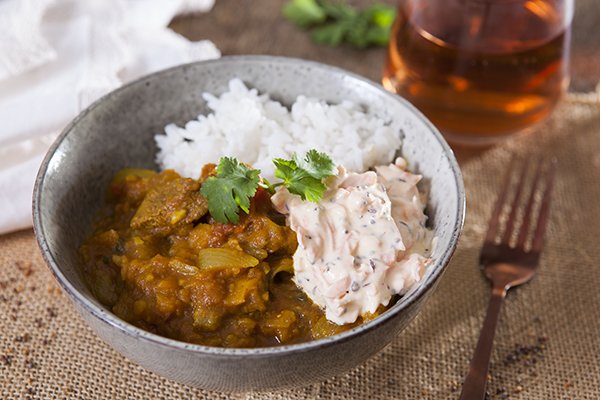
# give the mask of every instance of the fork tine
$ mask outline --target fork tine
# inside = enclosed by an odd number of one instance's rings
[[[533,239],[531,251],[537,253],[541,252],[545,230],[549,214],[550,201],[556,172],[556,159],[552,159],[545,177],[546,185],[542,198],[538,220]]]
[[[536,171],[533,182],[531,186],[531,190],[529,198],[527,202],[526,208],[524,212],[523,220],[518,237],[517,241],[515,246],[523,248],[525,244],[529,232],[531,221],[531,217],[533,206],[535,202],[535,197],[542,173],[543,160],[540,158],[537,163]]]
[[[511,207],[510,213],[508,218],[503,236],[501,242],[508,244],[512,235],[516,219],[518,208],[519,203],[524,186],[529,165],[529,160],[526,160],[523,165],[521,170],[519,179]]]
[[[507,197],[508,192],[515,163],[515,156],[513,155],[509,163],[509,167],[504,178],[502,185],[491,216],[488,225],[488,230],[486,236],[485,241],[490,243],[494,243],[497,235],[498,231],[500,216],[503,207]]]

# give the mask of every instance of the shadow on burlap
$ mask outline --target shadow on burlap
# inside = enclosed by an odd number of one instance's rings
[[[399,399],[446,399],[458,397],[461,381],[476,342],[490,288],[477,269],[477,259],[491,206],[507,163],[513,155],[555,155],[560,165],[540,272],[532,282],[509,293],[498,328],[491,367],[490,398],[531,399],[600,399],[600,365],[597,352],[600,347],[600,259],[597,242],[600,232],[600,105],[593,97],[571,97],[556,110],[555,114],[532,134],[515,138],[497,147],[469,159],[462,164],[468,199],[467,219],[459,247],[438,289],[417,318],[390,346],[367,362],[346,374],[312,386],[275,393],[224,394],[202,391],[165,380],[126,360],[97,338],[78,316],[45,267],[30,230],[0,237],[0,398],[162,399],[187,398],[227,399],[317,399],[340,398]]]

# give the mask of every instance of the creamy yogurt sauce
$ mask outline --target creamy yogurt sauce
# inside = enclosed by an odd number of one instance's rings
[[[339,325],[354,322],[359,316],[375,312],[380,305],[387,305],[394,294],[403,294],[420,281],[428,261],[427,257],[431,243],[431,233],[425,226],[424,202],[416,186],[422,177],[406,171],[406,161],[399,157],[393,165],[375,167],[377,172],[349,173],[340,165],[337,176],[326,181],[328,189],[320,203],[308,202],[282,188],[272,197],[273,207],[286,216],[288,225],[296,232],[299,245],[294,257],[295,282],[318,305],[324,309],[327,319]]]

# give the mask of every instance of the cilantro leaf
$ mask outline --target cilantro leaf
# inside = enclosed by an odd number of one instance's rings
[[[325,21],[327,16],[325,12],[318,3],[317,0],[293,0],[285,4],[282,13],[292,22],[301,27],[307,27]]]
[[[277,158],[273,160],[276,167],[275,176],[283,181],[273,184],[259,177],[260,171],[251,168],[241,163],[233,157],[222,157],[219,161],[216,171],[216,175],[208,178],[202,185],[200,191],[203,196],[207,198],[209,212],[214,219],[223,223],[239,223],[239,208],[249,214],[250,201],[259,186],[274,194],[277,186],[286,186],[289,191],[300,196],[304,201],[319,202],[327,188],[323,183],[323,179],[337,174],[336,166],[329,156],[310,149],[303,158],[299,158],[294,154],[291,160]]]
[[[294,153],[292,160],[288,160],[277,158],[273,160],[276,167],[275,174],[276,177],[283,180],[283,183],[291,193],[299,195],[303,200],[307,200],[313,202],[317,202],[321,200],[327,188],[323,183],[321,179],[336,175],[335,165],[329,156],[323,153],[320,153],[315,150],[310,150],[303,159],[298,158]]]
[[[287,184],[287,188],[291,194],[292,193],[299,195],[303,200],[307,200],[315,203],[319,202],[322,198],[327,188],[321,181],[316,179],[312,177],[303,177],[303,178],[295,180]]]
[[[367,18],[370,22],[370,27],[366,34],[366,38],[369,43],[384,46],[388,44],[392,26],[396,15],[396,13],[394,9],[381,4],[373,4],[366,8],[364,12]]]
[[[340,19],[355,17],[358,11],[353,7],[347,4],[337,2],[333,2],[321,1],[320,3],[321,7],[327,16],[336,19]]]
[[[241,208],[244,212],[249,213],[250,200],[255,194],[259,181],[260,170],[255,170],[250,168],[243,164],[239,163],[237,159],[230,157],[222,157],[219,162],[216,175],[207,179],[203,184],[200,191],[208,200],[208,206],[211,216],[220,222],[225,223],[230,222],[235,223],[239,222],[238,208]]]
[[[314,28],[311,33],[311,39],[316,43],[331,46],[337,46],[345,42],[357,48],[364,48],[371,45],[384,46],[388,43],[392,25],[396,15],[396,10],[392,7],[384,4],[376,3],[369,5],[363,9],[358,8],[337,0],[291,0],[284,5],[283,14],[291,21],[302,28]]]
[[[331,176],[337,175],[337,171],[336,166],[332,159],[326,153],[321,153],[313,149],[308,151],[303,159],[299,159],[294,153],[293,160],[297,165],[300,168],[308,172],[313,178],[322,179]]]
[[[381,27],[374,27],[367,32],[366,37],[367,41],[376,45],[385,46],[389,41],[390,29]]]
[[[308,200],[312,202],[318,202],[321,198],[327,187],[321,182],[321,180],[310,175],[306,170],[299,168],[294,160],[286,160],[277,158],[272,161],[276,165],[275,175],[276,177],[283,180],[283,183],[291,193],[299,195],[304,200]]]
[[[372,4],[364,11],[369,17],[370,20],[377,26],[381,28],[390,28],[394,21],[396,14],[395,10],[388,6],[380,4]]]
[[[364,13],[360,13],[357,17],[353,19],[353,29],[349,31],[347,37],[347,41],[354,46],[358,48],[365,48],[370,44],[367,38],[368,33],[370,28],[369,21]]]
[[[315,43],[327,45],[332,46],[337,46],[343,41],[347,31],[346,27],[342,24],[338,23],[333,23],[315,29],[311,34],[311,38]]]

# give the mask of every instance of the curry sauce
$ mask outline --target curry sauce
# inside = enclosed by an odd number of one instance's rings
[[[331,335],[351,328],[362,322],[364,318],[353,324],[339,326],[328,321],[323,312],[293,283],[293,255],[297,246],[296,235],[284,222],[283,216],[273,210],[268,193],[259,188],[252,201],[249,214],[241,213],[239,224],[225,224],[215,221],[208,212],[207,201],[199,192],[203,180],[214,171],[214,165],[209,165],[203,169],[203,177],[198,180],[182,177],[170,169],[159,173],[150,170],[128,169],[118,173],[109,186],[106,204],[93,226],[93,231],[80,248],[85,278],[96,297],[122,319],[151,332],[178,340],[211,346],[234,347],[259,347],[302,342]]]

